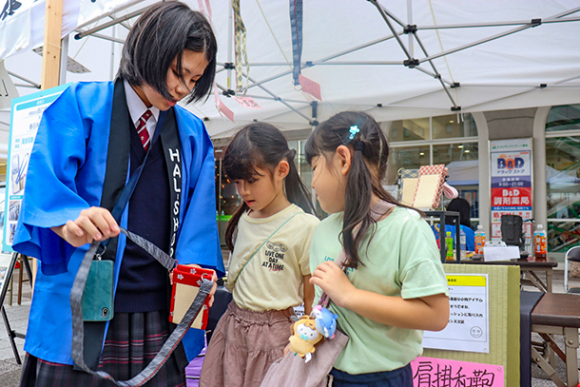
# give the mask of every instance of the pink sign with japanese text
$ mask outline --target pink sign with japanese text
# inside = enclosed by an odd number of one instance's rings
[[[477,363],[445,359],[422,357],[417,357],[411,364],[413,372],[413,387],[420,387],[451,386],[472,387],[504,387],[504,367],[497,365]]]

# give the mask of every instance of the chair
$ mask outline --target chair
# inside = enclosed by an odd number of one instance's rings
[[[570,261],[575,262],[580,262],[580,246],[576,246],[571,248],[566,252],[565,257],[565,262],[564,266],[565,270],[564,277],[564,288],[567,293],[573,293],[580,294],[580,288],[577,287],[573,288],[568,288],[568,281],[569,263]]]

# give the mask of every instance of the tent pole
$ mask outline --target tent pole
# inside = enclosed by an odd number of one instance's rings
[[[300,66],[307,67],[322,66],[345,65],[404,65],[403,61],[335,61],[331,62],[302,62]],[[256,67],[266,67],[270,66],[275,67],[287,66],[289,64],[285,62],[256,62],[248,64],[251,66]]]
[[[233,64],[232,60],[233,52],[233,22],[234,24],[233,17],[233,7],[230,0],[229,8],[228,6],[229,11],[228,28],[228,55],[227,57],[228,63]],[[227,89],[232,89],[231,82],[231,76],[232,70],[231,66],[227,66]]]
[[[493,22],[487,23],[454,24],[442,25],[438,25],[418,26],[416,30],[429,30],[452,29],[472,28],[491,27],[513,26],[515,25],[527,25],[531,24],[531,20],[521,20],[519,21]],[[573,17],[571,18],[564,18],[552,20],[546,20],[542,19],[542,24],[547,23],[554,23],[569,22],[580,21],[580,17]]]
[[[447,51],[442,52],[438,54],[427,57],[419,60],[419,63],[434,59],[453,53],[485,43],[508,35],[528,29],[540,25],[536,24],[528,23],[527,25],[521,26],[507,31],[499,34],[493,35],[489,37],[469,44],[463,45]],[[580,11],[580,7],[576,7],[576,8],[568,10],[558,14],[549,17],[542,20],[541,23],[548,22],[576,12]]]
[[[407,25],[412,25],[412,0],[407,0],[407,21],[408,21]],[[408,40],[409,38],[408,46],[411,56],[414,57],[414,53],[413,36],[414,34],[410,33],[409,35],[408,33]]]
[[[122,26],[129,31],[131,30],[131,26],[126,23],[127,22],[122,21],[121,20],[118,24]],[[109,15],[109,18],[113,20],[115,20],[118,18],[112,17],[114,16]]]
[[[282,100],[273,93],[261,85],[257,86],[259,87],[267,93],[269,94],[281,103],[305,119],[309,122],[311,122],[311,119],[305,115],[295,108],[290,105],[286,102]],[[246,74],[242,73],[244,77],[245,77],[254,84],[255,80],[250,77]]]
[[[60,65],[59,80],[59,84],[65,84],[66,82],[68,56],[69,40],[69,35],[66,35],[61,41],[62,48],[61,49]]]
[[[46,0],[45,17],[44,40],[41,85],[42,90],[48,89],[59,85],[59,72],[61,52],[62,15],[63,5],[63,0]]]
[[[437,70],[433,62],[433,61],[430,60],[429,62],[436,75],[435,77],[441,84],[444,90],[448,96],[452,103],[455,110],[458,110],[459,108],[454,99],[450,93],[447,87],[442,79],[440,74]],[[419,38],[416,33],[412,34],[415,35],[415,38],[425,56],[429,56],[422,42]]]
[[[116,13],[124,10],[133,6],[138,3],[142,2],[144,0],[134,0],[132,1],[127,3],[109,12],[103,14],[85,22],[82,24],[77,26],[78,29],[81,29],[88,25],[90,25],[97,21],[110,16]],[[127,20],[123,18],[117,18],[118,22],[117,23]]]
[[[396,17],[395,15],[383,6],[379,4],[378,5],[378,1],[375,5],[378,7],[376,8],[380,7],[383,12],[392,19],[398,24],[402,27],[405,28],[406,26],[404,22]],[[407,2],[408,9],[409,11],[409,2]],[[374,3],[376,2],[372,1],[370,1]],[[407,23],[410,24],[412,23]]]
[[[392,39],[395,35],[391,35],[384,38],[379,39],[350,49],[345,51],[343,51],[313,62],[312,65],[319,65],[325,62],[340,56],[345,55],[364,48]],[[289,70],[273,76],[260,81],[252,85],[248,85],[248,89],[271,81],[282,77],[292,73],[292,70]],[[399,35],[403,35],[402,31]]]
[[[422,72],[434,78],[435,78],[438,76],[440,76],[440,74],[436,73],[434,73],[419,66],[415,67],[414,68],[414,69]],[[449,85],[453,85],[453,82],[450,81],[445,79],[441,78],[443,82],[444,82]]]
[[[109,27],[131,19],[142,14],[150,7],[146,7],[139,10],[130,13],[116,19],[110,21],[91,29],[78,33],[74,38],[78,40],[86,36],[100,31]],[[109,15],[104,15],[107,16]]]
[[[109,79],[112,80],[114,79],[114,66],[115,46],[115,42],[111,42],[111,50],[110,69],[110,75]],[[115,39],[117,26],[112,26],[111,37],[113,39]]]
[[[40,89],[41,87],[41,85],[35,82],[21,76],[14,73],[10,71],[8,71],[8,74],[12,76],[28,83],[34,87]]]
[[[115,43],[123,44],[126,42],[125,41],[119,38],[117,38],[113,36],[109,36],[97,33],[92,33],[90,36],[114,42]],[[75,30],[76,31],[80,33],[83,31]]]
[[[541,87],[543,86],[539,85],[537,86],[533,86],[525,90],[496,99],[482,102],[466,107],[470,109],[474,107],[501,100],[513,97],[531,92],[543,88]],[[580,78],[580,74],[575,76],[559,80],[550,84],[551,85],[556,85],[567,82],[568,81]]]
[[[378,4],[377,0],[369,0],[377,9],[393,34],[395,37],[401,48],[404,52],[407,57],[407,59],[413,59],[404,45],[402,41],[389,20],[389,18],[386,12],[388,12],[379,4]],[[394,20],[398,22],[396,18]]]

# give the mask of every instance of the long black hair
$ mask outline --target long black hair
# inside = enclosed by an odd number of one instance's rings
[[[455,198],[448,204],[447,209],[449,211],[455,211],[459,212],[460,224],[464,225],[471,228],[470,215],[471,217],[471,208],[469,203],[466,199],[462,198]],[[455,224],[456,218],[449,217],[448,219],[446,216],[446,224]]]
[[[285,159],[289,165],[289,172],[284,181],[285,194],[289,201],[301,207],[306,212],[314,215],[315,211],[310,196],[298,173],[294,160],[296,151],[289,149],[287,141],[283,134],[275,127],[266,123],[258,122],[244,126],[235,136],[226,150],[223,161],[223,165],[226,173],[230,179],[251,181],[257,173],[256,168],[268,170],[272,178],[276,166]],[[244,201],[231,219],[226,230],[225,240],[229,249],[233,252],[233,235],[242,214],[250,208]]]
[[[128,34],[123,50],[119,70],[117,76],[125,80],[133,86],[139,86],[145,82],[170,101],[172,97],[168,91],[166,82],[167,74],[172,63],[176,58],[176,72],[184,83],[181,66],[183,51],[187,49],[196,52],[204,53],[208,64],[202,76],[196,83],[188,98],[188,103],[202,99],[209,92],[214,80],[216,63],[217,43],[214,33],[207,19],[199,12],[191,10],[186,4],[180,2],[173,1],[169,2],[160,2],[153,5],[139,18]]]
[[[348,174],[346,188],[343,226],[341,234],[343,247],[348,258],[347,266],[356,268],[361,261],[357,250],[360,242],[369,228],[376,223],[372,218],[370,212],[372,194],[387,202],[398,206],[407,207],[400,203],[382,187],[381,182],[385,177],[389,152],[387,140],[378,123],[369,115],[363,112],[351,111],[346,111],[337,114],[320,124],[313,132],[305,145],[306,159],[310,165],[315,156],[322,156],[326,158],[334,154],[339,146],[346,145],[352,154],[352,163]],[[360,224],[359,232],[354,237],[353,230]]]

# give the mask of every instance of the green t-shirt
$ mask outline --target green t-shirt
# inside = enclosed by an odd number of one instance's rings
[[[449,296],[447,282],[440,260],[439,254],[433,233],[428,225],[416,211],[397,206],[389,216],[377,223],[374,236],[370,239],[373,229],[369,230],[359,246],[359,255],[363,264],[359,264],[358,269],[347,269],[347,275],[356,288],[388,296],[400,296],[405,299],[418,298],[443,293]],[[388,371],[403,367],[422,353],[422,345],[423,331],[419,330],[398,328],[382,324],[363,317],[348,309],[338,307],[331,302],[330,310],[339,315],[338,322],[339,328],[351,338],[338,358],[334,368],[352,374],[357,374]],[[330,216],[321,222],[316,229],[312,241],[310,255],[310,267],[312,272],[323,261],[336,259],[342,249],[339,237],[343,222],[343,212]],[[315,304],[321,293],[321,289],[316,285]]]

